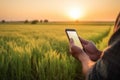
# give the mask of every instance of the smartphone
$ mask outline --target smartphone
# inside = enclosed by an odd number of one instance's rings
[[[82,50],[83,48],[83,47],[77,33],[75,29],[65,29],[65,31],[69,40],[70,40],[71,37],[74,41],[75,45],[81,48]]]

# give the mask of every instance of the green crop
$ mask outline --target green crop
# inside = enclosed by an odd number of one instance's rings
[[[108,36],[110,32],[111,28],[110,26],[103,26],[80,25],[9,25],[2,25],[1,23],[0,28],[0,80],[83,80],[84,78],[84,76],[82,74],[82,70],[81,63],[74,59],[69,53],[69,45],[67,37],[64,31],[67,28],[73,28],[77,30],[80,37],[90,40],[94,41],[97,45],[98,48],[102,49],[105,47],[104,44],[107,44],[107,40],[106,43],[104,38]]]

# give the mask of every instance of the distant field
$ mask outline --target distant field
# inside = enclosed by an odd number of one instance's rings
[[[29,24],[14,24],[0,24],[0,80],[84,80],[84,76],[82,74],[81,68],[81,64],[75,60],[72,56],[69,55],[69,46],[68,40],[64,31],[67,28],[73,28],[77,30],[79,35],[83,38],[94,41],[98,48],[102,50],[107,46],[107,42],[111,34],[113,24],[100,25],[96,24],[96,25],[91,24],[87,25],[73,24],[61,24],[63,25],[57,24],[52,24],[43,25],[39,24],[35,25]]]

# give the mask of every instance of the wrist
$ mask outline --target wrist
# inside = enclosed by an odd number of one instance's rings
[[[84,51],[81,53],[79,53],[78,60],[82,62],[85,62],[88,57]]]
[[[86,59],[83,63],[82,61],[83,73],[86,75],[90,69],[94,66],[95,62],[91,61],[90,59]]]
[[[87,73],[92,67],[95,63],[96,62],[91,61],[88,55],[84,52],[82,53],[78,56],[78,60],[81,61],[83,69],[83,72],[86,76]]]

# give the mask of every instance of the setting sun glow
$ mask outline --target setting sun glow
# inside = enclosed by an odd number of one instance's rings
[[[72,19],[77,20],[83,16],[82,11],[82,10],[75,8],[74,8],[69,11],[69,15]]]
[[[114,21],[116,17],[120,10],[120,0],[104,0],[106,1],[100,0],[0,0],[0,22],[1,20],[16,21],[21,21],[26,20],[26,19],[31,21],[32,20],[41,20],[48,19],[50,21],[77,21],[75,20],[82,21]]]

